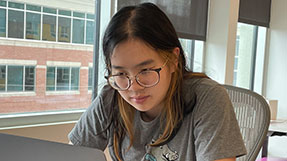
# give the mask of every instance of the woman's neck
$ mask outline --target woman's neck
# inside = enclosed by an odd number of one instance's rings
[[[157,107],[150,110],[149,111],[141,112],[141,117],[143,121],[148,122],[152,121],[153,120],[158,116],[160,115],[163,107],[164,107],[163,103],[161,103],[161,104],[157,106]]]
[[[150,115],[146,113],[148,112],[141,112],[141,117],[143,121],[148,122],[152,121],[153,120],[158,116],[156,115]]]

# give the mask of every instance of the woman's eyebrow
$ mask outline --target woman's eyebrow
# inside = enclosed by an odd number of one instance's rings
[[[134,66],[134,68],[136,68],[148,65],[153,63],[155,61],[151,59],[147,59],[149,60],[146,60]],[[122,66],[112,65],[112,68],[115,69],[124,69],[126,68]]]
[[[140,67],[152,64],[154,61],[155,60],[149,59],[147,60],[142,62],[134,66],[136,67]]]

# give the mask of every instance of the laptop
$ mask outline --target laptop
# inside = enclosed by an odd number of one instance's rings
[[[30,138],[0,133],[0,160],[3,161],[106,161],[105,155],[101,150],[90,148],[59,143]]]

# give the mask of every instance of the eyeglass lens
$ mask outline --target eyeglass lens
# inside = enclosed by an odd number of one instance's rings
[[[136,75],[136,79],[139,84],[140,85],[144,87],[150,87],[158,83],[159,79],[159,76],[157,72],[155,71],[143,71]],[[129,77],[125,75],[120,75],[118,76],[114,76],[110,77],[109,81],[111,85],[115,88],[124,90],[129,88],[131,82]]]

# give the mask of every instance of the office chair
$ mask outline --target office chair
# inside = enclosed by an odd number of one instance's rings
[[[226,89],[234,108],[235,113],[237,118],[240,129],[247,151],[247,155],[237,158],[237,161],[255,161],[258,154],[263,144],[265,139],[266,139],[270,121],[270,111],[269,106],[267,102],[264,97],[250,90],[237,87],[228,85],[223,85]]]

